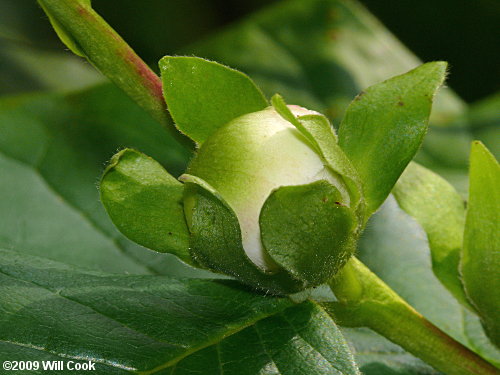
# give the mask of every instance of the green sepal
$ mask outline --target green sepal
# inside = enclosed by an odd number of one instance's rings
[[[364,202],[362,196],[362,187],[359,175],[350,161],[338,144],[336,135],[333,128],[328,120],[325,116],[318,114],[316,115],[312,114],[296,117],[294,115],[286,104],[284,100],[280,95],[276,94],[271,100],[273,106],[280,115],[289,122],[296,127],[307,140],[329,168],[341,176],[347,186],[351,201],[350,206],[354,208],[358,215],[359,223],[364,223]]]
[[[137,151],[130,149],[125,149],[114,155],[105,171],[100,184],[100,192],[101,200],[109,216],[118,229],[127,237],[133,241],[147,248],[160,252],[166,252],[174,254],[188,264],[193,264],[192,259],[189,253],[189,232],[184,218],[183,201],[183,185],[173,177],[157,162],[151,158]]]
[[[441,177],[433,172],[412,161],[404,172],[393,189],[393,194],[401,208],[417,220],[427,234],[432,258],[432,270],[441,282],[454,296],[461,304],[474,311],[464,292],[459,271],[459,262],[463,239],[463,233],[465,221],[465,207],[463,199],[453,186]]]
[[[162,76],[164,96],[170,113],[178,129],[197,143],[201,144],[219,128],[235,118],[245,114],[262,110],[268,106],[268,102],[260,90],[249,77],[238,71],[215,62],[196,57],[180,57],[166,56],[160,60],[159,64]]]
[[[489,337],[496,346],[500,347],[500,310],[499,306],[500,296],[500,177],[500,166],[495,158],[481,142],[476,141],[472,144],[470,160],[469,196],[460,269],[467,296],[478,312],[485,330]]]
[[[342,195],[336,187],[323,179],[307,185],[289,186],[282,187],[272,192],[264,204],[260,216],[261,239],[265,250],[276,263],[289,272],[296,278],[307,282],[308,287],[316,286],[328,281],[347,261],[354,251],[356,240],[355,230],[357,221],[351,209],[342,203]]]
[[[386,199],[400,175],[416,153],[421,144],[428,127],[428,121],[434,95],[445,79],[447,63],[443,62],[431,62],[423,65],[409,72],[370,87],[356,97],[347,109],[339,129],[339,144],[355,167],[361,178],[363,185],[363,192],[367,207],[367,214],[371,216]]]
[[[66,46],[70,50],[75,54],[81,57],[86,57],[85,52],[81,48],[79,44],[73,37],[70,33],[68,33],[58,20],[51,13],[48,9],[44,4],[43,0],[37,0],[40,6],[47,15],[52,26],[54,30],[60,39]],[[78,0],[78,3],[83,7],[91,8],[91,0]]]
[[[224,200],[217,191],[201,178],[184,173],[179,179],[185,183],[185,213],[191,234],[190,249],[193,258],[201,265],[212,271],[230,275],[255,288],[274,294],[292,294],[304,289],[303,283],[293,278],[287,273],[281,270],[274,274],[266,273],[257,267],[248,257],[243,248],[240,226],[236,215],[232,209]]]

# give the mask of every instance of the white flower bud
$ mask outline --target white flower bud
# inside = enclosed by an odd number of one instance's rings
[[[248,257],[261,269],[272,272],[278,267],[267,255],[263,249],[260,236],[259,217],[262,206],[273,190],[285,186],[308,184],[320,180],[326,180],[335,186],[342,194],[344,204],[349,206],[349,196],[341,178],[327,167],[302,134],[290,123],[281,117],[273,107],[261,111],[244,115],[231,121],[212,135],[201,147],[189,167],[187,173],[202,178],[218,191],[235,212],[241,227],[243,247]],[[296,117],[318,113],[296,106],[288,106]]]

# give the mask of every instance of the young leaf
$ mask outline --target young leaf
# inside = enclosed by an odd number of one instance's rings
[[[113,157],[103,176],[100,186],[101,200],[113,222],[123,234],[136,243],[153,250],[175,254],[188,264],[193,262],[189,254],[189,232],[185,221],[182,201],[184,186],[168,173],[160,164],[143,154],[131,149],[126,149],[121,151]]]
[[[469,196],[464,237],[464,242],[461,260],[461,272],[466,294],[479,313],[480,317],[488,335],[495,344],[500,347],[500,310],[498,305],[500,298],[500,166],[493,156],[480,141],[474,141],[471,150]]]
[[[362,180],[368,213],[373,213],[385,200],[398,178],[417,151],[425,135],[433,97],[445,78],[446,68],[446,62],[434,62],[425,64],[409,72],[368,88],[357,97],[348,108],[339,130],[339,144],[356,168]]]
[[[281,187],[273,192],[267,199],[261,211],[260,218],[261,237],[264,248],[274,261],[289,272],[299,280],[306,280],[309,286],[316,286],[325,282],[333,276],[343,265],[347,261],[354,250],[353,237],[356,221],[350,208],[342,204],[342,197],[338,189],[325,180],[305,185]]]
[[[459,262],[463,239],[463,233],[465,221],[465,208],[463,199],[449,183],[438,175],[415,163],[411,163],[396,184],[393,193],[400,207],[419,222],[427,234],[432,258],[433,271],[440,280],[463,305],[472,309],[464,293],[459,270]]]
[[[200,178],[186,174],[180,177],[185,183],[185,204],[186,216],[191,233],[190,250],[193,258],[200,264],[215,272],[220,272],[231,275],[251,286],[276,294],[291,294],[303,289],[302,283],[294,279],[285,272],[279,271],[274,274],[266,274],[255,265],[248,257],[243,249],[240,225],[234,212],[213,187]]]
[[[162,75],[164,96],[170,113],[180,131],[188,136],[199,144],[203,143],[213,132],[235,118],[245,114],[262,110],[268,106],[266,99],[256,85],[243,73],[212,61],[194,57],[178,57],[166,56],[160,60],[159,64]]]

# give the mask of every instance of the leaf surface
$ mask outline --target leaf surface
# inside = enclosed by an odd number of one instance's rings
[[[243,361],[245,374],[259,374],[278,366],[284,374],[293,374],[294,369],[302,368],[313,374],[358,374],[351,354],[338,328],[318,306],[308,302],[295,306],[287,299],[266,296],[247,291],[237,282],[189,279],[181,280],[159,276],[110,275],[94,272],[86,272],[38,257],[17,254],[7,250],[0,250],[0,307],[3,312],[0,318],[0,358],[14,359],[27,354],[31,360],[92,361],[96,363],[96,374],[130,374],[139,372],[144,374],[185,373],[194,366],[203,369],[203,374],[240,374]]]
[[[184,189],[182,184],[173,177],[156,161],[137,151],[130,149],[126,149],[121,151],[113,157],[103,176],[100,186],[101,200],[114,223],[124,235],[135,242],[153,250],[174,254],[189,264],[193,262],[189,254],[189,232],[185,221],[182,197]]]
[[[271,374],[293,375],[299,373],[318,375],[328,374],[337,375],[359,374],[344,339],[340,337],[340,331],[334,324],[323,310],[313,303],[307,302],[295,307],[287,309],[271,317],[261,321],[239,333],[230,337],[218,344],[196,353],[177,364],[172,370],[171,374],[179,375],[190,374],[198,372],[217,375],[230,374],[238,375]]]
[[[195,57],[177,57],[165,56],[159,63],[162,75],[164,95],[169,111],[179,130],[199,144],[203,143],[213,132],[235,118],[248,113],[260,111],[269,105],[260,90],[249,77],[238,71],[215,62]]]
[[[500,299],[500,166],[493,156],[480,141],[476,141],[472,144],[471,157],[469,197],[464,236],[464,242],[460,267],[466,293],[472,303],[478,311],[486,331],[493,342],[500,348],[500,310],[498,306]]]
[[[447,63],[439,62],[425,64],[409,72],[368,88],[351,103],[346,112],[339,129],[339,144],[353,164],[361,177],[368,213],[373,213],[387,197],[400,175],[416,153],[421,144],[426,131],[432,103],[432,99],[444,80]]]
[[[354,250],[352,237],[356,225],[356,221],[350,208],[342,203],[342,197],[338,189],[325,180],[321,180],[307,185],[291,186],[284,186],[272,192],[263,205],[259,220],[263,246],[272,259],[298,279],[307,281],[309,286],[316,286],[329,280],[346,262]]]

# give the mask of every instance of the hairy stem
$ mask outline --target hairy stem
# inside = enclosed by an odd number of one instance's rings
[[[162,91],[162,84],[160,79],[149,67],[117,33],[91,8],[89,0],[37,0],[49,17],[58,34],[70,49],[74,52],[87,58],[89,62],[125,92],[154,118],[163,125],[179,140],[186,145],[188,143],[175,128],[168,114]]]
[[[420,358],[438,370],[450,375],[487,375],[500,374],[499,370],[476,354],[449,336],[424,318],[356,258],[352,258],[343,270],[329,283],[339,302],[326,303],[322,305],[333,316],[339,324],[354,327],[368,327],[389,339],[411,353]]]

